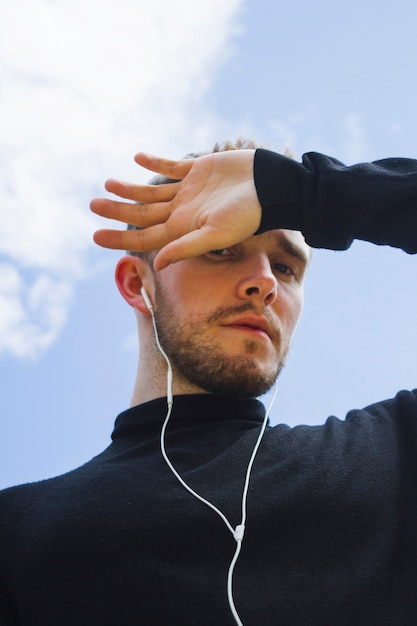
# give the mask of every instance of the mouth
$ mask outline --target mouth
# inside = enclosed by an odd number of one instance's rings
[[[252,316],[245,316],[224,324],[225,327],[230,328],[260,336],[266,338],[272,339],[272,329],[268,321],[264,318]]]

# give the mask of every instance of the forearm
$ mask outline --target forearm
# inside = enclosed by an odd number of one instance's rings
[[[390,159],[347,167],[335,159],[316,153],[309,153],[304,155],[302,164],[267,150],[256,150],[254,168],[255,185],[262,208],[262,220],[258,233],[275,228],[288,228],[302,231],[308,243],[314,248],[347,249],[354,239],[358,239],[401,248],[410,253],[417,253],[417,160],[407,159]]]

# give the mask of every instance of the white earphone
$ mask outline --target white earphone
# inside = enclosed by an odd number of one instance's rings
[[[142,285],[141,290],[141,294],[144,300],[147,307],[151,314],[154,332],[155,340],[158,348],[160,352],[164,358],[167,364],[167,401],[169,409],[168,416],[168,420],[170,415],[172,407],[173,402],[172,385],[172,369],[171,364],[168,357],[162,347],[160,343],[159,338],[154,312],[153,306],[149,297],[144,287]]]
[[[160,440],[161,453],[169,468],[180,483],[190,494],[210,508],[219,515],[234,538],[237,544],[233,558],[229,566],[227,584],[227,590],[229,605],[237,626],[244,626],[237,612],[233,597],[233,572],[241,550],[241,546],[244,538],[246,517],[246,504],[250,478],[252,467],[259,447],[267,425],[269,415],[275,399],[277,391],[277,384],[275,383],[272,399],[265,414],[261,429],[248,463],[242,496],[241,507],[242,514],[241,523],[234,528],[224,514],[217,507],[193,490],[183,479],[174,467],[167,454],[165,446],[165,434],[169,419],[171,415],[173,403],[172,382],[172,368],[169,358],[160,344],[153,306],[147,293],[144,287],[141,287],[141,294],[151,314],[156,344],[167,364],[167,402],[168,408],[166,416],[161,429]]]
[[[153,311],[153,307],[149,297],[144,287],[142,285],[141,290],[141,294],[144,300],[147,307],[152,314]]]

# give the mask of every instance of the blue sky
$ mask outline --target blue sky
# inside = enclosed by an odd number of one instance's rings
[[[90,235],[102,222],[88,212],[89,199],[103,193],[103,181],[111,176],[142,182],[148,177],[133,164],[132,155],[140,149],[176,158],[192,150],[209,149],[218,140],[249,135],[279,151],[288,146],[299,156],[306,151],[322,151],[348,163],[394,156],[415,157],[417,141],[415,73],[417,5],[412,1],[353,0],[347,5],[327,0],[288,2],[264,0],[179,0],[174,5],[168,0],[141,1],[3,0],[0,6],[0,114],[3,121],[0,130],[0,378],[1,382],[0,487],[50,477],[79,465],[107,446],[116,414],[128,407],[137,359],[134,316],[113,286],[113,268],[120,254],[95,248]],[[416,317],[415,259],[398,251],[357,243],[346,253],[315,251],[307,282],[305,307],[287,366],[281,377],[272,422],[317,424],[333,413],[343,418],[347,411],[396,394],[398,389],[415,387]]]

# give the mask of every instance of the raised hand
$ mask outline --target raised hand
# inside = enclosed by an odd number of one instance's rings
[[[159,185],[135,185],[113,180],[106,181],[106,190],[130,202],[106,199],[93,199],[90,210],[104,217],[139,226],[143,230],[99,230],[94,235],[95,242],[104,247],[142,252],[159,250],[154,262],[155,269],[159,270],[176,261],[203,254],[211,250],[228,247],[246,239],[255,233],[261,221],[261,209],[257,196],[253,178],[254,150],[233,150],[213,153],[196,158],[177,161],[163,159],[140,153],[135,158],[136,163],[147,169],[181,182]]]

